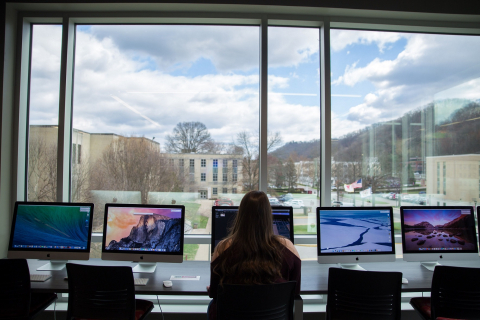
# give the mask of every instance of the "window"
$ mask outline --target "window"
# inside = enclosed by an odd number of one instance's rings
[[[368,23],[374,28],[384,28],[364,17],[317,15],[304,10],[306,21],[300,21],[302,15],[283,15],[281,21],[266,8],[263,21],[270,24],[267,38],[259,38],[261,27],[250,14],[236,13],[231,23],[217,12],[184,13],[196,17],[192,25],[183,25],[172,16],[167,21],[158,13],[158,20],[137,18],[135,24],[123,13],[107,12],[114,20],[105,20],[103,12],[60,12],[65,18],[74,17],[74,34],[73,51],[68,51],[66,59],[61,59],[62,26],[51,24],[59,22],[57,9],[24,20],[25,31],[31,31],[32,39],[9,37],[5,48],[14,59],[9,62],[19,68],[4,84],[6,111],[14,115],[13,128],[3,127],[14,138],[12,150],[29,150],[24,154],[2,152],[2,158],[18,160],[13,198],[34,201],[93,201],[98,207],[115,197],[119,202],[162,203],[174,193],[177,204],[188,204],[187,220],[201,227],[205,223],[196,200],[210,198],[214,185],[240,195],[230,197],[238,203],[245,192],[261,188],[272,193],[273,185],[283,193],[296,184],[309,192],[301,195],[309,208],[341,200],[345,206],[377,205],[398,206],[407,203],[381,197],[387,193],[408,193],[420,201],[425,197],[429,204],[454,202],[463,205],[472,205],[471,199],[480,195],[472,179],[478,163],[475,134],[478,121],[480,36],[458,34],[467,23],[453,19],[454,30],[438,21],[424,20],[430,34],[420,34],[415,21],[387,26],[388,30],[398,29],[413,31],[408,33],[358,30],[361,26],[351,27],[352,23]],[[331,19],[330,41],[323,46],[331,55],[326,65],[319,48],[322,38],[318,30],[323,16]],[[204,132],[205,144],[191,145],[182,142],[182,132]],[[316,225],[302,223],[293,227],[296,233],[314,234]],[[328,96],[322,98],[327,116],[320,119],[320,90],[323,86]],[[218,176],[218,160],[222,161],[222,183],[207,180],[206,176]],[[94,231],[101,232],[104,218],[100,210],[94,221]],[[363,182],[350,194],[339,187],[358,181]],[[122,177],[141,177],[124,182],[107,173],[119,169]],[[319,177],[322,170],[333,179],[321,187]],[[363,199],[358,193],[372,187],[373,195]],[[268,61],[268,72],[261,72],[259,61]],[[64,92],[73,92],[73,97],[58,101]],[[453,34],[433,34],[438,26],[444,32]],[[327,152],[323,160],[319,155],[321,146]],[[207,159],[217,160],[209,169],[206,164]],[[326,138],[319,142],[320,132],[325,129]],[[68,76],[60,78],[60,69],[65,70]],[[327,128],[320,126],[321,121],[329,121]],[[197,159],[202,169],[194,171]],[[330,79],[330,83],[321,83],[320,78]],[[260,49],[268,46],[268,56]],[[12,55],[15,48],[25,50]],[[20,18],[32,11],[20,12]],[[8,175],[2,172],[2,184]],[[330,189],[332,180],[338,188]],[[265,111],[269,117],[259,118]]]
[[[342,190],[332,190],[331,199],[352,206],[371,205],[387,205],[392,206],[407,205],[405,201],[385,200],[380,196],[386,193],[409,194],[411,201],[408,205],[429,205],[452,202],[464,205],[472,205],[472,199],[478,193],[469,188],[464,188],[473,172],[466,172],[471,164],[478,163],[480,156],[472,156],[474,132],[478,132],[478,114],[469,112],[479,106],[480,68],[469,68],[480,52],[480,37],[474,36],[333,29],[330,33],[332,126],[331,139],[331,162],[332,176],[340,185],[351,184],[362,177],[362,186],[350,193]],[[372,187],[373,195],[367,198],[359,197],[359,191]],[[461,59],[451,50],[454,46],[468,52]],[[437,52],[448,52],[444,59],[438,59]],[[348,169],[335,165],[341,163],[348,164]],[[461,73],[464,68],[469,69],[468,75]],[[399,181],[397,186],[389,181]],[[409,74],[408,78],[400,75]]]
[[[60,65],[62,27],[58,25],[32,25],[32,44],[31,61],[29,97],[29,106],[28,121],[29,125],[28,158],[28,168],[26,174],[28,180],[27,201],[57,201],[57,185],[56,181],[57,175],[57,161],[58,129],[59,115],[58,111],[59,99]],[[72,165],[76,159],[76,154],[72,154]],[[72,146],[72,153],[77,149]]]
[[[206,173],[201,173],[201,180],[202,182],[206,181]]]
[[[218,195],[218,189],[217,188],[213,188],[212,190],[212,194],[214,195]]]
[[[222,194],[223,192],[224,194],[228,193],[228,189],[227,188],[223,188],[222,190]]]
[[[213,173],[213,182],[217,182],[218,180],[218,173]]]
[[[218,159],[213,159],[213,168],[218,168]]]

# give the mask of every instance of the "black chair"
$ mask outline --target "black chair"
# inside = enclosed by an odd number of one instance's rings
[[[153,308],[153,303],[145,300],[135,299],[135,292],[133,275],[131,267],[121,266],[116,267],[106,266],[92,266],[67,263],[67,269],[69,290],[67,319],[97,319],[140,320],[144,319],[150,313]]]
[[[367,320],[393,320],[400,319],[401,315],[401,301],[402,273],[398,272],[389,272],[359,271],[336,268],[330,268],[328,278],[328,294],[326,312],[326,319],[331,320],[354,319],[359,320],[363,319]]]
[[[20,320],[27,319],[32,319],[47,308],[52,303],[56,300],[57,296],[55,293],[31,293],[30,276],[28,265],[26,259],[0,259],[0,271],[3,275],[0,281],[0,319],[16,319]]]
[[[256,320],[293,320],[295,281],[290,282],[262,285],[240,285],[226,284],[218,287],[217,302],[217,320],[243,320],[247,319]]]
[[[431,292],[431,297],[412,298],[410,303],[423,319],[451,318],[458,319],[480,319],[480,268],[450,267],[452,266],[436,266],[433,274]]]

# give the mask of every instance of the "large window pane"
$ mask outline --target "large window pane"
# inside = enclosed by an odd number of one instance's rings
[[[399,210],[400,205],[475,205],[479,197],[480,161],[478,139],[480,130],[480,65],[477,60],[480,53],[480,38],[475,36],[442,35],[343,30],[331,30],[332,106],[332,202],[337,205],[350,206],[394,206],[396,228],[400,229]]]
[[[58,141],[59,97],[60,63],[62,28],[57,25],[32,25],[32,43],[29,96],[29,120],[28,161],[27,178],[28,192],[27,197],[28,201],[56,201],[57,175],[57,149]]]
[[[269,36],[268,59],[269,63],[268,122],[269,137],[268,164],[268,190],[272,203],[294,207],[294,230],[296,234],[316,234],[316,224],[315,211],[319,203],[320,149],[320,102],[319,55],[319,28],[299,28],[269,27]],[[316,257],[316,248],[308,247],[312,254],[302,253],[302,259],[308,256]]]
[[[258,188],[258,170],[254,164],[258,159],[259,88],[259,27],[241,26],[78,25],[76,36],[72,160],[72,198],[89,200],[95,203],[94,231],[102,231],[104,204],[108,202],[155,204],[181,204],[186,206],[186,233],[210,233],[211,208],[217,198],[230,198],[237,206],[246,191]],[[208,244],[185,248],[189,259],[208,259],[209,252]]]

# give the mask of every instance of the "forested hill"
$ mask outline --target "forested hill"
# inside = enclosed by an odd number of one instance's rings
[[[276,157],[284,160],[288,159],[291,154],[296,153],[299,157],[311,160],[319,157],[320,151],[320,140],[310,140],[312,141],[305,142],[299,141],[301,142],[292,141],[287,143],[281,147],[272,152],[271,154]]]

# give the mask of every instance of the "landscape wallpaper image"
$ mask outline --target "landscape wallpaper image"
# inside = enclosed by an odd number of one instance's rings
[[[417,209],[413,210],[404,210],[404,222],[403,226],[405,251],[420,251],[432,249],[455,250],[475,250],[475,244],[476,240],[474,232],[474,219],[468,211],[458,209],[454,210],[428,210]]]
[[[163,208],[142,208],[120,207],[110,207],[107,220],[107,229],[105,243],[106,250],[145,249],[149,249],[160,252],[180,252],[181,239],[182,233],[181,210],[175,210]]]
[[[25,245],[46,246],[50,249],[55,246],[87,247],[88,243],[88,222],[91,217],[87,216],[88,212],[80,212],[79,207],[33,206],[26,206],[18,205],[17,214],[12,245]]]

